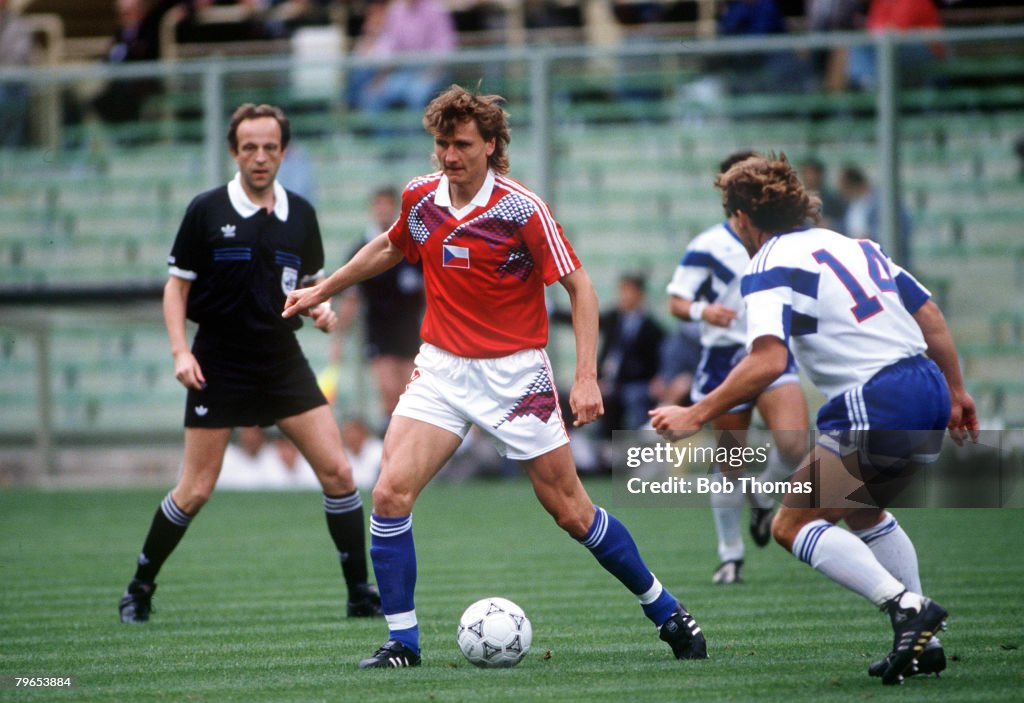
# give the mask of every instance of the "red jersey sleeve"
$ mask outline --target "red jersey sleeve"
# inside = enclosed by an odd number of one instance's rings
[[[420,260],[420,253],[415,241],[411,237],[408,225],[409,216],[415,195],[411,188],[407,187],[402,194],[401,212],[398,218],[387,232],[388,237],[392,244],[399,248],[410,263],[415,264]]]
[[[580,262],[563,232],[561,225],[553,218],[547,205],[538,198],[537,209],[529,219],[523,229],[524,240],[540,270],[545,285],[550,285],[581,267]]]

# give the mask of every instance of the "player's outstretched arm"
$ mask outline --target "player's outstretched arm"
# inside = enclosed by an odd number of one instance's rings
[[[581,267],[563,277],[559,281],[566,290],[570,298],[572,321],[576,345],[576,367],[574,381],[570,394],[570,407],[575,417],[574,426],[581,426],[597,420],[604,414],[603,402],[597,380],[597,353],[599,320],[598,299],[589,275]]]
[[[396,265],[403,256],[401,250],[394,246],[385,233],[378,236],[362,247],[348,263],[338,269],[326,279],[313,286],[293,291],[287,297],[282,316],[288,318],[298,314],[306,314],[311,308],[327,301],[335,294],[355,284],[372,277]]]
[[[959,445],[968,437],[973,441],[977,441],[979,429],[979,425],[974,401],[965,388],[954,342],[942,312],[934,302],[929,300],[914,313],[914,318],[922,331],[927,347],[927,353],[940,369],[945,377],[949,387],[951,402],[951,412],[948,427],[952,439]]]
[[[663,406],[650,411],[653,428],[671,441],[695,434],[704,424],[739,404],[759,394],[784,372],[788,364],[788,348],[782,340],[774,336],[764,335],[756,339],[749,354],[732,370],[722,384],[698,403],[689,407],[675,406]]]

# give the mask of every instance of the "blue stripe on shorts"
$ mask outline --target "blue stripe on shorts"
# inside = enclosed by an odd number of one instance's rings
[[[834,397],[822,406],[817,417],[817,427],[822,432],[817,444],[834,452],[844,454],[856,449],[869,459],[874,467],[883,470],[905,467],[908,462],[930,462],[937,458],[950,415],[950,397],[945,379],[935,363],[922,355],[904,359],[882,369],[864,384]]]

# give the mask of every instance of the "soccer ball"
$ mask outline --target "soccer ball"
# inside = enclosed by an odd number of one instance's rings
[[[532,626],[523,609],[509,600],[497,596],[476,601],[465,610],[460,620],[457,636],[458,645],[467,659],[476,666],[487,668],[512,667],[521,661],[530,648],[532,639]]]

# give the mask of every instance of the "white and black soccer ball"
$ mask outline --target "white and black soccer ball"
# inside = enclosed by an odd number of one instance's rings
[[[472,664],[486,668],[511,667],[520,662],[529,650],[532,640],[532,625],[522,608],[506,598],[490,597],[479,600],[468,607],[461,617],[458,629],[457,640],[461,651]]]

